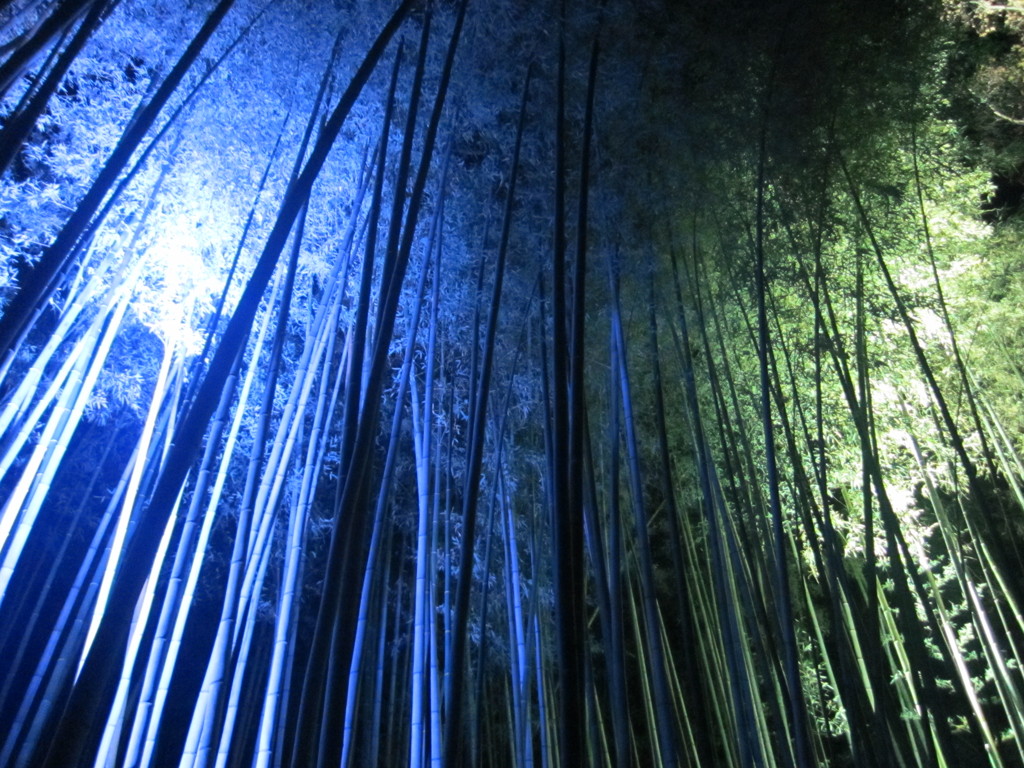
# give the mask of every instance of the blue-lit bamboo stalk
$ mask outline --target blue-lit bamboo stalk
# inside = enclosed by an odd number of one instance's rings
[[[493,699],[493,692],[488,696],[487,683],[490,678],[484,671],[491,665],[491,646],[489,628],[493,627],[492,618],[494,612],[490,609],[492,590],[489,575],[496,560],[494,553],[495,511],[498,505],[498,486],[496,469],[489,496],[485,517],[482,550],[479,560],[480,570],[488,576],[482,580],[479,589],[479,605],[477,616],[481,630],[476,656],[475,674],[471,674],[472,663],[463,668],[463,674],[472,681],[473,695],[463,707],[471,714],[468,740],[470,747],[469,756],[461,759],[470,764],[481,764],[491,752],[483,740],[491,734],[494,721],[488,716],[491,712],[484,704]],[[500,461],[500,450],[495,461],[496,468]]]
[[[432,522],[429,576],[430,599],[435,609],[428,622],[430,656],[429,679],[430,693],[430,736],[432,765],[440,765],[443,752],[443,670],[442,666],[445,638],[441,620],[437,617],[437,609],[447,615],[447,606],[443,601],[443,592],[438,581],[438,573],[446,568],[446,560],[449,547],[447,538],[441,539],[450,518],[448,504],[442,505],[442,500],[447,494],[451,476],[450,450],[444,461],[442,436],[447,430],[438,423],[437,447],[433,457]],[[446,204],[446,181],[452,148],[449,142],[442,179],[442,191],[436,213],[437,225],[433,228],[434,236],[431,246],[435,251],[431,291],[431,327],[437,324],[441,297],[441,258],[444,253],[444,227]],[[444,371],[444,349],[442,345],[439,370]],[[443,375],[438,375],[440,385],[445,383]],[[439,412],[444,413],[443,403],[439,403]]]
[[[135,715],[132,719],[125,760],[130,764],[147,765],[144,753],[145,737],[155,714],[158,719],[162,708],[157,706],[160,693],[159,682],[164,678],[162,689],[165,694],[169,682],[165,676],[165,664],[170,656],[172,669],[177,648],[171,648],[176,617],[186,617],[193,593],[184,589],[186,575],[195,560],[201,558],[215,514],[210,514],[199,524],[201,507],[212,479],[212,475],[230,407],[237,390],[238,372],[237,364],[224,390],[211,424],[210,439],[206,447],[195,487],[177,544],[154,636],[151,642]],[[183,622],[176,641],[180,644],[180,633],[183,629]]]
[[[423,412],[418,431],[421,435],[417,461],[417,475],[419,488],[420,520],[421,529],[417,533],[417,555],[423,555],[423,564],[417,563],[417,588],[422,591],[414,596],[414,643],[420,643],[418,656],[414,650],[413,685],[411,702],[414,716],[419,706],[419,718],[413,717],[410,727],[411,739],[415,739],[417,727],[421,729],[420,740],[411,743],[410,765],[419,765],[425,763],[428,753],[431,764],[439,758],[441,746],[438,736],[438,712],[430,703],[435,696],[432,681],[436,676],[436,638],[433,630],[436,611],[432,575],[433,551],[428,545],[430,531],[435,529],[438,507],[435,502],[437,491],[432,470],[438,459],[432,455],[433,411],[433,361],[436,342],[436,306],[438,297],[435,293],[431,308],[430,333],[425,364],[426,379]],[[414,419],[419,407],[413,402]]]
[[[341,302],[336,299],[326,330],[328,341],[320,374],[311,434],[307,442],[298,497],[289,507],[287,542],[279,586],[279,596],[274,626],[273,647],[257,732],[257,738],[253,763],[256,768],[268,768],[275,753],[279,754],[280,743],[275,741],[278,720],[287,702],[286,670],[288,665],[289,651],[295,641],[294,634],[298,612],[298,593],[302,585],[303,546],[318,472],[323,460],[324,444],[322,438],[325,428],[328,394],[332,389],[329,362],[334,359],[334,348],[338,334],[338,317]]]
[[[92,538],[38,659],[30,681],[21,694],[21,703],[7,732],[0,757],[0,764],[26,768],[31,766],[32,755],[43,737],[45,725],[70,685],[77,667],[88,626],[88,617],[99,586],[99,571],[103,565],[117,510],[123,498],[139,450],[137,445],[98,522]],[[165,430],[170,413],[164,412],[160,429]]]
[[[391,561],[385,557],[382,569],[378,559],[390,549],[386,543],[392,535],[386,516],[397,459],[404,412],[399,406],[393,414],[384,466],[380,479],[366,564],[363,572],[356,629],[354,638],[343,729],[341,766],[350,766],[356,749],[355,742],[358,735],[359,700],[371,699],[374,713],[369,722],[371,754],[377,754],[380,736],[380,713],[383,706],[383,683],[386,648],[388,644],[386,602]],[[441,226],[441,205],[435,211],[431,229],[432,236],[425,251],[423,266],[407,332],[403,360],[398,376],[396,403],[404,402],[410,384],[424,289],[430,263],[429,255],[432,251]],[[371,662],[376,664],[371,691],[366,691],[360,681],[367,676],[364,667]],[[366,651],[372,640],[373,618],[376,614],[380,617],[376,628],[379,634],[376,645],[376,658]],[[372,757],[370,762],[375,763],[378,758]]]
[[[376,429],[378,404],[402,286],[416,232],[416,227],[428,178],[455,54],[461,33],[465,10],[464,1],[460,6],[440,78],[437,94],[423,140],[423,153],[406,211],[402,235],[397,251],[387,253],[383,271],[384,286],[378,307],[378,324],[364,397],[368,409],[361,416],[351,467],[341,469],[348,479],[337,500],[337,525],[332,536],[325,584],[311,650],[311,663],[306,672],[301,714],[330,724],[342,721],[352,654],[353,629],[365,563],[367,515],[358,503],[365,490],[362,486]],[[307,733],[296,737],[294,758],[298,761],[311,762],[312,740]],[[320,751],[319,759],[334,765],[340,758],[340,738],[333,737]],[[332,662],[331,683],[327,700],[321,708],[323,687],[327,681],[323,672],[329,652]],[[334,652],[328,651],[335,633]],[[412,9],[404,3],[401,14]],[[300,722],[309,723],[300,713]],[[411,130],[405,138],[411,141]]]
[[[631,762],[629,713],[627,709],[628,697],[623,619],[625,615],[623,607],[623,525],[621,513],[621,448],[619,361],[619,349],[614,328],[609,330],[608,426],[606,442],[609,451],[607,488],[608,508],[607,558],[608,630],[605,639],[609,646],[606,651],[609,677],[614,745],[617,766],[629,766]]]
[[[139,766],[150,766],[156,758],[156,749],[163,722],[164,712],[186,626],[214,525],[227,510],[220,503],[235,455],[235,449],[258,373],[258,366],[247,366],[238,395],[238,403],[221,447],[220,440],[233,401],[241,364],[241,352],[224,387],[220,401],[211,423],[211,431],[204,453],[204,458],[190,502],[165,598],[165,603],[150,656],[146,687],[149,694],[139,699],[142,716],[138,718],[137,733],[133,733],[128,755],[133,755],[131,746],[140,751]],[[271,290],[268,305],[264,312],[251,350],[255,359],[259,359],[263,351],[282,283],[279,278]],[[200,517],[203,523],[196,530]]]
[[[288,322],[305,216],[305,206],[299,217],[276,316],[275,332],[266,366],[262,401],[257,414],[245,483],[238,506],[234,537],[217,633],[213,649],[208,660],[202,699],[206,704],[194,711],[186,753],[192,751],[201,766],[211,754],[216,754],[223,729],[223,719],[234,670],[230,662],[247,565],[254,562],[252,549],[256,544],[256,528],[266,511],[259,506],[260,479],[267,467],[265,458],[266,442],[272,416]]]
[[[645,673],[651,689],[653,722],[649,725],[656,738],[661,764],[673,768],[678,764],[678,733],[671,703],[656,603],[653,565],[648,527],[649,522],[643,489],[643,476],[640,463],[639,446],[628,367],[626,340],[620,314],[619,290],[617,276],[611,275],[611,325],[618,366],[617,375],[618,395],[621,400],[624,434],[636,547],[640,600],[646,633],[645,639],[647,662]]]
[[[136,460],[133,465],[121,512],[120,526],[123,520],[126,528],[131,519],[133,511],[140,502],[139,495],[144,472],[160,465],[164,457],[157,432],[158,416],[165,407],[173,414],[171,391],[168,385],[172,362],[181,364],[176,343],[169,341],[165,344],[150,406],[147,410]],[[121,678],[108,718],[97,761],[104,762],[110,759],[109,751],[115,747],[114,739],[124,727],[129,689],[133,681],[133,670],[140,653],[141,631],[148,622],[159,574],[174,525],[167,528],[157,557],[151,567],[151,572],[135,616],[135,627],[122,670]],[[117,532],[115,532],[111,554],[97,600],[96,610],[90,629],[90,636],[105,608],[105,586],[113,576],[115,569],[124,566],[117,556]],[[83,657],[88,651],[91,637],[87,636]]]
[[[365,174],[352,207],[352,213],[332,272],[324,288],[322,302],[313,325],[320,327],[321,344],[326,337],[327,345],[319,364],[308,367],[311,374],[319,371],[319,386],[312,428],[307,444],[298,500],[290,508],[287,550],[281,580],[273,649],[258,734],[254,764],[259,768],[267,768],[274,756],[280,761],[282,746],[278,726],[281,715],[287,708],[287,674],[298,612],[297,597],[301,589],[302,545],[317,480],[324,461],[328,433],[327,414],[332,412],[340,390],[341,376],[336,376],[332,387],[331,367],[335,357],[335,345],[340,331],[339,322],[353,250],[353,242],[369,176]],[[328,391],[333,389],[333,396],[328,398]],[[327,410],[328,399],[333,407]]]
[[[40,423],[53,418],[46,413],[57,401],[66,402],[73,390],[73,383],[81,374],[72,374],[88,361],[98,356],[97,343],[105,326],[110,326],[111,318],[124,313],[119,307],[127,302],[135,289],[143,264],[137,260],[129,271],[129,260],[125,259],[110,279],[109,287],[102,286],[102,277],[90,282],[81,301],[74,301],[69,323],[60,323],[54,334],[54,340],[45,346],[36,357],[23,383],[12,393],[2,418],[5,427],[9,427],[11,434],[5,435],[4,451],[0,459],[0,477],[5,476]],[[63,344],[73,340],[73,344],[41,395],[34,391],[43,380],[46,368]],[[85,326],[79,339],[74,339],[73,319],[86,309],[86,303],[100,298],[95,315]],[[13,524],[6,511],[0,514],[0,548],[5,542]],[[115,323],[108,331],[113,333],[120,329]]]
[[[421,406],[414,376],[411,381],[413,432],[417,490],[417,520],[410,709],[410,742],[409,765],[418,768],[426,763],[428,753],[432,758],[439,754],[441,745],[431,738],[429,673],[433,665],[428,660],[432,653],[428,621],[432,626],[435,612],[432,583],[427,571],[433,556],[428,546],[430,530],[434,527],[433,514],[437,508],[433,500],[438,489],[433,484],[434,396],[439,284],[435,273],[427,330],[426,349],[423,367],[425,384]],[[439,235],[441,205],[439,203],[431,231],[432,237],[425,250],[420,282],[412,318],[407,356],[411,356],[419,320],[434,241]],[[435,258],[439,266],[440,258],[439,252]]]
[[[367,559],[364,569],[348,676],[348,688],[345,705],[340,765],[349,766],[353,749],[361,669],[368,629],[374,611],[373,598],[379,598],[381,588],[376,580],[381,537],[384,529],[384,515],[397,447],[397,435],[402,423],[402,408],[397,408],[393,417],[385,462],[369,540]],[[346,338],[347,354],[344,367],[338,372],[339,380],[343,382],[342,429],[348,432],[350,416],[358,407],[358,399],[351,390],[356,383],[353,372],[362,368],[352,360],[357,348],[365,345],[365,330],[360,332],[357,327],[364,322],[369,306],[369,295],[372,267],[367,268],[367,263],[373,261],[383,195],[384,173],[388,150],[391,117],[403,47],[400,46],[395,59],[385,104],[383,129],[375,157],[377,168],[374,178],[374,192],[369,206],[366,241],[354,321],[356,329],[349,328]],[[386,611],[382,611],[379,632],[386,626]],[[403,371],[399,380],[404,380],[407,363],[403,361]],[[375,739],[379,729],[371,725]],[[383,698],[378,688],[377,699]],[[338,465],[344,466],[343,456]]]
[[[522,631],[521,584],[518,553],[514,564],[509,562],[509,548],[516,535],[507,527],[514,524],[506,484],[508,461],[505,456],[509,411],[529,323],[523,323],[521,335],[509,373],[503,401],[496,414],[493,441],[494,451],[489,475],[492,479],[482,566],[485,573],[491,572],[493,538],[496,528],[501,532],[503,551],[504,593],[509,641],[510,655],[510,685],[506,680],[511,698],[507,718],[510,724],[508,748],[516,764],[532,764],[532,745],[526,741],[525,698],[527,690],[523,645],[516,636],[517,618]],[[472,708],[475,713],[470,742],[478,746],[481,723],[493,724],[485,695],[486,670],[489,665],[489,651],[488,632],[482,631],[476,671],[476,691]],[[488,577],[481,588],[479,619],[482,627],[488,627],[490,581]],[[532,314],[532,297],[523,308],[524,319]],[[478,764],[484,756],[475,745],[472,760]],[[495,526],[495,514],[501,516]]]
[[[516,521],[513,515],[513,507],[503,480],[499,490],[505,548],[506,578],[506,589],[512,681],[514,736],[513,745],[516,764],[531,768],[534,764],[532,739],[529,738],[528,704],[529,682],[528,677],[529,663],[526,644],[526,625],[522,597],[524,587],[521,575],[519,548],[515,529]]]
[[[245,566],[246,572],[238,605],[251,613],[260,595],[262,577],[255,569],[265,570],[263,560],[273,541],[272,533],[277,521],[275,512],[278,508],[287,474],[293,469],[292,456],[300,443],[311,391],[320,369],[328,344],[336,334],[336,327],[328,318],[336,318],[340,309],[340,290],[336,296],[337,272],[329,282],[321,304],[308,330],[303,352],[296,365],[292,389],[281,415],[254,507],[259,515],[259,528],[254,542],[250,543]],[[233,723],[232,710],[237,710],[243,678],[244,660],[249,656],[239,646],[240,636],[236,625],[232,654],[239,662],[231,683],[231,695],[216,762],[217,768],[224,768],[228,759],[229,737]],[[297,501],[289,505],[291,517],[299,517]],[[306,522],[303,518],[295,527],[300,538]]]
[[[447,679],[445,698],[447,717],[444,733],[443,761],[447,767],[459,764],[463,748],[462,724],[465,652],[470,593],[472,582],[480,477],[483,460],[485,429],[496,336],[512,219],[512,213],[519,170],[519,160],[526,117],[526,108],[532,71],[529,66],[525,77],[514,146],[510,162],[509,183],[503,217],[485,336],[482,342],[480,370],[477,380],[472,383],[470,428],[467,443],[467,456],[462,508],[462,538],[453,621],[454,627],[451,660],[451,674]]]
[[[34,601],[30,615],[24,623],[11,622],[0,642],[5,646],[14,641],[13,635],[16,631],[21,636],[12,655],[8,655],[8,669],[21,671],[36,655],[38,663],[49,663],[53,655],[31,641],[42,620],[48,599],[56,601],[54,585],[63,568],[68,568],[69,558],[73,537],[65,536],[51,562],[40,559],[37,570],[46,572],[42,585],[33,595],[40,598]],[[87,484],[87,489],[76,509],[68,529],[76,530],[84,521],[103,471],[107,466],[115,445],[116,440],[108,440]],[[9,674],[0,687],[0,705],[6,710],[15,706],[9,701],[16,679],[15,674]],[[6,765],[10,750],[9,744],[15,740],[16,729],[12,726],[0,744],[0,765]],[[48,646],[58,642],[63,628],[58,620],[58,630],[50,634]],[[158,429],[162,432],[166,424],[166,417]],[[30,696],[23,694],[21,707]],[[60,603],[66,603],[63,595]]]
[[[113,292],[108,313],[93,320],[80,348],[81,352],[69,370],[67,379],[52,410],[46,419],[40,436],[0,514],[0,558],[0,603],[6,596],[6,591],[27,539],[74,432],[79,423],[115,337],[130,303],[131,295],[142,266],[140,261],[122,285]],[[120,527],[123,536],[127,532],[127,513]]]
[[[356,99],[409,8],[408,1],[394,15],[373,44],[319,135],[301,174],[285,195],[275,224],[240,301],[187,415],[177,429],[172,448],[155,487],[151,502],[143,511],[126,553],[133,561],[150,561],[157,549],[164,522],[172,510],[185,476],[196,457],[221,390],[238,351],[246,339],[259,303],[297,216],[307,201],[313,184]],[[103,653],[89,653],[64,713],[48,729],[52,736],[47,745],[47,755],[38,754],[34,762],[47,768],[61,768],[85,755],[97,715],[105,711],[111,694],[109,682],[115,668],[118,649],[123,648],[131,623],[131,611],[144,580],[144,574],[127,571],[113,585],[111,607],[98,629],[96,646],[103,648]]]
[[[561,553],[568,545],[571,536],[569,484],[570,439],[569,428],[569,373],[566,362],[570,354],[568,331],[570,310],[565,297],[567,253],[566,230],[566,188],[567,164],[565,156],[566,130],[566,1],[560,0],[557,51],[557,92],[554,142],[555,146],[552,287],[552,347],[551,390],[553,418],[549,430],[552,539],[556,614],[557,669],[561,679],[558,712],[557,748],[560,759],[571,765],[582,765],[585,749],[582,705],[582,664],[577,665],[576,653],[581,649],[572,645],[572,629],[570,625],[577,611],[574,593],[572,557],[562,560]]]

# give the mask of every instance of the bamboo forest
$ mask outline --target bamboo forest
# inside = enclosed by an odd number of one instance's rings
[[[1024,6],[1017,0],[29,0],[0,0],[0,768],[502,768],[946,768],[1024,767]]]

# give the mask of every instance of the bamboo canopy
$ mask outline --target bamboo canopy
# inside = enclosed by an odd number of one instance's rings
[[[992,0],[822,0],[600,0],[0,0],[0,768],[475,766],[857,767],[1024,766],[1024,376],[1024,9]]]

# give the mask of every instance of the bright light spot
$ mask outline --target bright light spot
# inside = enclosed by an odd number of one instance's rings
[[[146,261],[142,286],[136,295],[133,308],[145,324],[164,340],[183,344],[188,353],[198,352],[202,341],[194,326],[196,313],[204,313],[210,309],[211,298],[216,295],[223,281],[204,260],[204,253],[209,253],[210,243],[204,235],[202,223],[184,214],[169,216],[146,250],[144,257]]]

